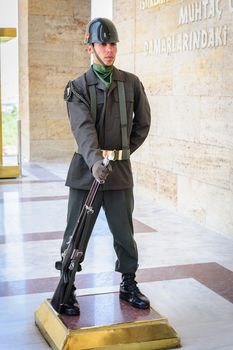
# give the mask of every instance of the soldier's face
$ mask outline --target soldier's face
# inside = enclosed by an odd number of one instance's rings
[[[96,53],[97,53],[100,58],[104,63],[106,66],[110,66],[113,65],[116,57],[117,51],[117,44],[115,43],[95,43],[94,45]],[[89,44],[90,47],[88,51],[91,53],[93,53],[93,62],[97,64],[101,64],[93,51],[93,47],[90,45]]]

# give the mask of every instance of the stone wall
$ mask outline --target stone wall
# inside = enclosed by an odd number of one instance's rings
[[[87,69],[89,65],[89,58],[84,49],[83,42],[86,25],[90,19],[91,7],[91,0],[19,0],[19,38],[20,106],[20,115],[22,122],[22,138],[23,158],[30,160],[61,160],[70,158],[75,146],[70,130],[63,95],[64,88],[69,79],[73,79]]]
[[[117,64],[120,68],[136,73],[142,80],[150,101],[152,113],[152,123],[149,136],[144,145],[133,155],[133,164],[136,184],[141,186],[159,202],[176,210],[208,227],[233,237],[233,67],[233,0],[176,1],[172,0],[146,0],[126,2],[119,0],[113,0],[113,19],[118,28],[120,39]]]

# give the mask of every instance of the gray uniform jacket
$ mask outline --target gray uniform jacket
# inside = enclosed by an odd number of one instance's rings
[[[94,163],[103,158],[101,154],[101,149],[110,150],[118,150],[122,149],[119,101],[117,85],[118,80],[123,81],[125,89],[127,114],[127,127],[129,142],[130,153],[132,154],[143,142],[148,134],[150,126],[150,107],[143,87],[137,76],[127,72],[113,68],[112,79],[112,84],[108,89],[97,77],[91,67],[87,72],[72,82],[71,89],[69,83],[65,91],[65,96],[71,128],[78,147],[73,156],[69,169],[66,182],[67,186],[78,189],[89,189],[94,179],[92,175],[91,169]],[[130,160],[118,160],[112,163],[113,170],[108,177],[104,185],[100,186],[102,190],[116,190],[129,188],[133,186],[133,179]],[[96,88],[97,110],[96,122],[93,119],[90,109],[90,101],[89,86],[94,84]],[[81,97],[81,99],[74,93],[77,92]]]

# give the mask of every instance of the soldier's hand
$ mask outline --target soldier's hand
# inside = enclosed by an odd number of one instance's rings
[[[92,169],[92,173],[96,180],[101,183],[104,183],[107,177],[110,173],[112,171],[112,167],[110,163],[109,162],[107,166],[104,165],[102,160],[98,160],[93,166]]]

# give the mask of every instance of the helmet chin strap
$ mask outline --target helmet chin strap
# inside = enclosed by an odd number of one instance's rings
[[[92,43],[93,50],[96,57],[101,64],[102,66],[107,67],[107,65],[105,65],[105,64],[98,54],[97,53],[94,46],[94,43]]]

